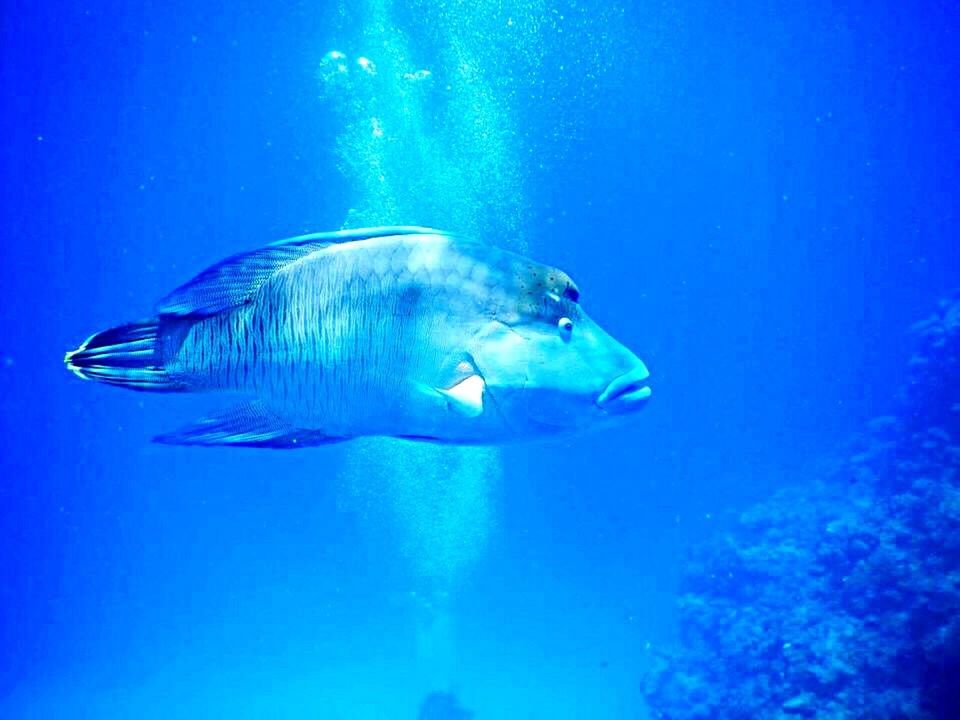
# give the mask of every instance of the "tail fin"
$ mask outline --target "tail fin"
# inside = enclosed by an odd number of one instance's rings
[[[186,385],[168,372],[164,367],[160,349],[160,325],[157,318],[117,327],[95,334],[89,338],[76,350],[66,353],[64,360],[67,368],[80,377],[136,390],[166,392],[187,390]]]

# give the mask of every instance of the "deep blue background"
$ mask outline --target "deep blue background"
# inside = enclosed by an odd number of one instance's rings
[[[678,3],[629,6],[617,27],[624,55],[586,104],[561,92],[552,104],[516,102],[517,120],[539,153],[551,155],[557,116],[572,118],[581,131],[556,171],[530,170],[530,253],[571,271],[592,314],[647,361],[655,375],[655,398],[642,418],[604,434],[507,449],[491,544],[453,599],[460,669],[455,689],[479,717],[638,717],[637,679],[652,646],[669,640],[673,583],[685,543],[711,533],[723,517],[783,484],[802,480],[859,421],[885,409],[906,356],[905,329],[958,281],[959,17],[951,3]],[[337,481],[339,448],[297,453],[204,452],[151,446],[148,437],[199,412],[203,402],[128,394],[78,382],[62,369],[62,353],[94,330],[147,314],[154,299],[222,255],[296,233],[339,227],[352,200],[334,164],[335,119],[317,96],[316,65],[333,44],[333,9],[318,3],[44,3],[4,3],[0,55],[2,145],[0,246],[0,717],[414,717],[431,678],[415,661],[416,617],[407,598],[411,584],[383,534],[343,502]],[[545,54],[540,73],[563,90],[578,84],[563,72],[594,39],[587,35]]]

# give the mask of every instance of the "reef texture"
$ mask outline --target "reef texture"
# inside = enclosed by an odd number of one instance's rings
[[[743,515],[727,535],[694,551],[680,588],[680,648],[662,655],[644,685],[652,717],[667,720],[781,720],[806,717],[822,720],[960,719],[960,296],[941,303],[935,315],[913,327],[916,348],[893,416],[873,419],[848,454],[818,482],[782,492]]]

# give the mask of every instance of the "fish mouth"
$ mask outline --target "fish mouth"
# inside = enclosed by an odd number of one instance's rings
[[[642,364],[632,370],[617,377],[609,383],[594,403],[603,411],[617,414],[635,411],[644,406],[653,392],[647,383],[650,373]]]

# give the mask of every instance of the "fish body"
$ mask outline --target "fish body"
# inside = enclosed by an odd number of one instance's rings
[[[241,405],[156,439],[169,443],[293,448],[328,443],[360,436],[379,435],[462,444],[495,443],[576,429],[638,409],[649,397],[644,364],[591,321],[579,306],[579,291],[566,273],[506,251],[425,228],[390,227],[303,236],[219,262],[160,301],[155,318],[98,333],[66,357],[67,366],[80,376],[136,389],[162,391],[225,391],[249,398]]]

